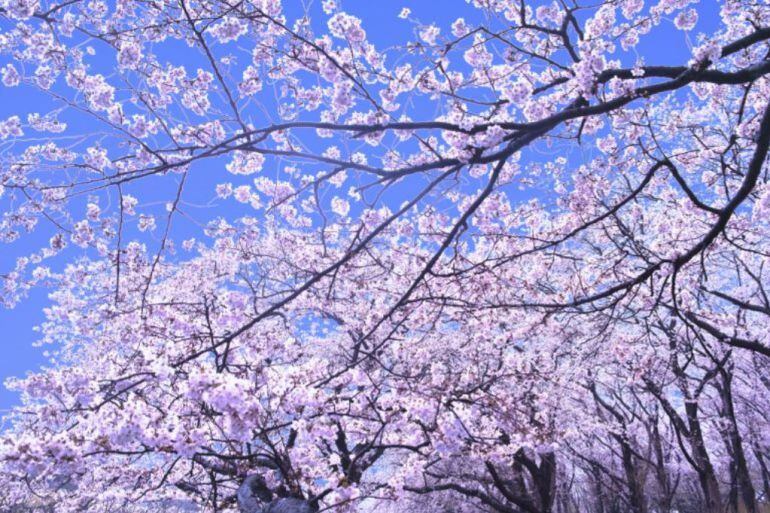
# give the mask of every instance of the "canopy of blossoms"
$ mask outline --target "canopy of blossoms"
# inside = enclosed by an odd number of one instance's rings
[[[5,105],[32,104],[38,110],[0,117],[0,241],[0,302],[10,309],[39,287],[51,294],[39,340],[53,355],[47,367],[6,383],[22,396],[0,436],[0,508],[63,512],[183,511],[265,513],[272,511],[569,513],[764,512],[770,503],[770,281],[766,267],[770,264],[770,5],[760,0],[580,0],[467,0],[428,20],[405,2],[387,20],[362,17],[354,0],[0,0],[0,98]],[[677,64],[656,62],[650,48],[673,35],[688,43],[688,57]],[[381,23],[395,28],[385,41],[366,34]]]

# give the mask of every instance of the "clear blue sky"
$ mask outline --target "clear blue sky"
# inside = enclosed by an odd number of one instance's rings
[[[464,0],[419,0],[411,3],[391,0],[341,0],[345,10],[361,18],[370,39],[381,48],[406,41],[415,27],[397,16],[403,6],[408,6],[412,11],[412,16],[425,24],[436,23],[447,33],[450,22],[461,15],[470,21],[472,10]],[[33,329],[44,319],[42,310],[48,303],[46,290],[38,289],[13,310],[0,309],[0,381],[12,376],[19,376],[46,363],[45,349],[32,346],[39,336]],[[644,56],[647,64],[684,64],[690,58],[690,52],[685,34],[671,29],[653,40],[648,40],[638,47]],[[16,113],[24,119],[29,112],[41,112],[40,98],[31,96],[20,97],[18,89],[6,89],[0,86],[0,120]],[[48,237],[42,233],[22,240],[11,246],[0,247],[0,273],[13,267],[16,257],[37,249]],[[717,13],[719,4],[714,0],[703,0],[699,22],[694,32],[708,32],[718,25]],[[204,181],[192,182],[192,189],[188,189],[189,197],[203,202],[212,197],[213,185]],[[17,395],[0,386],[0,412],[18,402]],[[155,183],[148,181],[131,193],[145,198],[148,194],[158,194]],[[299,0],[283,0],[290,19],[292,12],[298,12]],[[173,232],[175,236],[182,238],[194,233],[188,226],[180,228],[185,233]],[[0,32],[8,27],[7,22],[0,20]],[[313,11],[320,13],[320,2],[316,1]],[[0,56],[0,65],[7,61],[7,56]],[[420,112],[412,114],[414,119],[421,119]],[[69,127],[77,131],[77,123]],[[315,23],[326,22],[319,18]]]

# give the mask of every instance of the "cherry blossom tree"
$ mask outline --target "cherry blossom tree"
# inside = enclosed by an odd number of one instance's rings
[[[221,512],[340,511],[552,513],[762,512],[770,503],[770,354],[768,277],[770,215],[770,6],[751,0],[605,0],[600,2],[500,0],[458,1],[456,20],[420,19],[407,5],[386,21],[357,16],[354,1],[233,0],[0,0],[0,70],[3,100],[32,99],[39,112],[20,112],[0,120],[0,238],[16,257],[0,267],[0,300],[10,308],[39,286],[51,293],[40,341],[53,355],[47,367],[6,383],[22,395],[0,439],[0,506],[63,512],[202,511]],[[673,32],[688,43],[689,57],[676,66],[653,61],[648,48]],[[377,23],[401,24],[412,37],[375,43],[366,32]],[[714,21],[707,34],[695,30],[706,15]]]

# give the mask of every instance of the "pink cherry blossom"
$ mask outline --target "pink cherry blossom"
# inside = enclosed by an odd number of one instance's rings
[[[266,513],[280,510],[402,513],[765,512],[770,492],[768,281],[770,216],[770,6],[758,1],[626,0],[590,2],[483,0],[376,5],[336,0],[63,1],[0,0],[0,75],[3,85],[0,131],[0,305],[11,308],[28,300],[44,319],[34,333],[47,364],[4,380],[19,400],[5,415],[0,441],[0,510]]]

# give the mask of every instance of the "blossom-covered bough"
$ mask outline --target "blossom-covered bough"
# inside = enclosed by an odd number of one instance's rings
[[[768,279],[770,190],[766,160],[770,141],[770,7],[761,1],[609,0],[601,2],[498,0],[452,1],[452,18],[407,6],[387,20],[366,18],[361,1],[177,0],[0,0],[0,235],[9,254],[0,267],[0,300],[11,308],[37,286],[51,291],[41,338],[55,354],[49,367],[8,383],[23,395],[0,439],[0,506],[59,511],[342,511],[551,513],[763,511],[770,503],[770,356]],[[680,65],[661,65],[660,41],[687,42]]]

